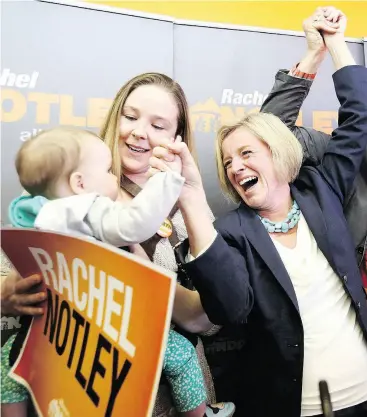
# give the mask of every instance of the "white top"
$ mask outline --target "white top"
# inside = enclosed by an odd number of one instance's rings
[[[95,238],[118,247],[144,242],[155,234],[169,214],[179,197],[185,180],[182,176],[173,171],[158,173],[151,177],[138,195],[128,203],[114,202],[110,198],[101,196],[95,193],[76,195],[47,202],[41,209],[35,221],[35,227],[40,229]]]
[[[367,346],[363,339],[362,331],[356,320],[356,315],[351,305],[351,300],[345,291],[341,282],[318,247],[313,235],[302,214],[298,226],[296,247],[292,249],[287,248],[277,241],[272,239],[291,279],[297,298],[304,331],[304,359],[301,416],[309,416],[322,414],[318,384],[320,380],[327,380],[334,410],[339,410],[367,401]]]

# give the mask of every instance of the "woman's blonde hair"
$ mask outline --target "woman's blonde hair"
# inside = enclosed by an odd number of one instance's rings
[[[216,142],[216,161],[218,174],[221,188],[235,203],[242,201],[237,192],[230,182],[223,164],[223,153],[222,148],[224,140],[235,131],[240,128],[244,128],[268,146],[271,152],[276,173],[279,180],[290,183],[294,181],[298,175],[300,168],[302,164],[303,154],[302,148],[298,140],[280,119],[272,114],[260,113],[251,113],[242,118],[239,122],[222,126],[217,133]]]
[[[123,85],[116,95],[110,108],[103,125],[100,131],[100,135],[112,152],[112,172],[121,180],[122,171],[118,145],[120,136],[119,129],[121,115],[123,107],[129,95],[140,86],[153,85],[161,87],[173,96],[178,108],[178,116],[176,136],[180,135],[182,139],[187,145],[192,155],[196,158],[193,135],[191,129],[189,117],[189,110],[186,97],[180,85],[168,76],[158,73],[144,73],[133,78]]]

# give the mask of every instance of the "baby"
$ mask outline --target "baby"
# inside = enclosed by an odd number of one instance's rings
[[[57,128],[42,132],[22,145],[16,157],[16,168],[22,185],[29,195],[19,197],[10,204],[9,213],[12,224],[18,227],[31,227],[82,236],[99,240],[118,247],[135,245],[148,239],[160,230],[164,233],[163,223],[177,201],[185,181],[179,173],[173,171],[159,172],[150,178],[143,189],[134,199],[127,203],[116,202],[119,192],[119,180],[111,173],[112,159],[110,150],[98,136],[91,132],[67,128]],[[202,417],[205,413],[209,416],[228,417],[234,413],[234,406],[231,402],[206,407],[206,391],[203,377],[193,345],[183,336],[171,329],[169,335],[164,360],[163,371],[171,387],[173,398],[178,410],[183,416]],[[2,396],[1,400],[4,417],[17,416],[26,417],[27,390],[9,377],[9,354],[15,335],[6,344],[1,352]]]
[[[31,227],[92,237],[118,247],[126,246],[145,241],[157,232],[177,201],[185,179],[175,172],[160,172],[150,178],[142,192],[127,205],[116,201],[119,191],[119,184],[115,175],[111,173],[112,158],[110,150],[100,138],[93,133],[80,130],[58,128],[43,132],[23,144],[16,157],[16,167],[21,184],[31,196],[23,196],[12,202],[8,211],[12,223],[18,226]]]

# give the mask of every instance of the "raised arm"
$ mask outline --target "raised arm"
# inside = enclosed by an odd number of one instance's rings
[[[291,75],[291,71],[284,69],[278,71],[275,77],[275,81],[271,91],[261,107],[260,112],[273,114],[281,119],[294,134],[298,137],[299,127],[295,125],[302,105],[307,96],[312,85],[312,80]],[[299,138],[299,139],[303,146],[303,137]]]
[[[190,256],[195,259],[185,265],[185,269],[194,280],[194,284],[200,296],[200,300],[210,321],[215,324],[241,323],[245,321],[253,306],[253,293],[249,281],[245,260],[237,248],[231,242],[231,238],[228,234],[224,237],[214,229],[200,175],[196,165],[185,144],[181,143],[166,146],[173,152],[179,154],[182,160],[182,174],[185,178],[185,183],[179,201],[179,205],[186,225],[190,247]],[[164,149],[158,147],[152,152],[156,157],[151,158],[150,165],[164,171]],[[190,273],[192,268],[196,269],[194,274]],[[195,304],[199,307],[197,311],[201,311],[199,304]],[[203,320],[207,319],[203,315]],[[205,255],[201,256],[205,251]]]
[[[176,203],[180,195],[184,182],[184,178],[176,172],[170,171],[158,173],[149,179],[144,188],[133,200],[126,204],[111,202],[107,203],[105,199],[96,200],[88,214],[88,221],[94,233],[95,237],[107,243],[117,246],[124,246],[143,242],[153,236],[158,230]]]
[[[193,279],[195,286],[199,292],[202,304],[208,317],[213,323],[222,325],[231,324],[240,324],[245,322],[252,309],[254,301],[254,297],[249,277],[246,260],[237,247],[231,235],[225,230],[221,230],[215,237],[214,241],[208,248],[204,247],[201,253],[193,260],[185,265],[185,270]],[[189,215],[186,218],[187,223],[191,223],[193,232],[189,234],[190,246],[195,244],[197,237],[200,232],[195,224],[195,218]]]
[[[339,21],[341,25],[340,31],[333,35],[325,35],[324,39],[334,63],[336,71],[333,77],[337,96],[341,106],[339,110],[339,126],[333,133],[321,163],[320,170],[341,201],[344,201],[352,187],[355,178],[360,168],[367,144],[367,71],[365,67],[356,65],[345,41],[344,34],[346,19],[343,15]]]
[[[171,211],[178,199],[185,179],[175,172],[169,171],[158,173],[148,180],[143,190],[133,199],[125,203],[113,201],[109,198],[93,193],[72,196],[47,202],[41,209],[35,221],[35,228],[67,233],[75,233],[94,237],[106,243],[119,247],[131,245],[143,242],[155,234]]]
[[[305,159],[316,164],[320,163],[327,146],[327,144],[330,139],[330,135],[311,128],[301,127],[295,125],[297,119],[302,105],[309,92],[313,81],[320,66],[324,59],[327,49],[323,39],[319,31],[334,33],[339,26],[339,22],[334,22],[341,12],[332,7],[318,8],[313,16],[307,19],[303,23],[303,28],[306,36],[307,46],[306,53],[299,63],[291,71],[281,70],[276,74],[275,81],[272,90],[262,106],[260,112],[272,113],[281,119],[294,134],[300,142],[303,148]],[[328,18],[321,20],[315,20],[326,14]]]
[[[311,128],[295,125],[301,107],[307,95],[312,84],[311,80],[300,78],[290,75],[287,70],[280,70],[276,75],[275,82],[272,90],[263,105],[260,111],[266,113],[272,113],[282,120],[297,138],[302,146],[305,160],[310,161],[316,165],[320,163],[331,136],[323,132]]]

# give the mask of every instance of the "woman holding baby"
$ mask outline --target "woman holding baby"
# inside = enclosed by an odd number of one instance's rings
[[[180,86],[170,78],[162,74],[152,73],[136,77],[125,84],[117,94],[101,130],[101,136],[112,152],[112,171],[120,183],[119,201],[128,205],[148,181],[147,173],[153,148],[165,140],[181,140],[192,150],[193,142],[188,116],[188,105],[184,94]],[[215,404],[215,394],[209,368],[206,362],[202,346],[197,337],[189,336],[197,351],[201,369],[194,365],[197,360],[195,350],[190,342],[175,332],[170,332],[170,340],[177,351],[176,355],[165,355],[173,369],[184,366],[191,367],[193,388],[192,394],[186,389],[187,383],[164,373],[171,386],[176,407],[181,415],[191,417],[215,414],[219,417],[230,417],[234,411],[234,405],[230,403]],[[161,227],[154,236],[141,245],[130,245],[130,251],[144,257],[148,256],[154,263],[177,272],[177,267],[173,246],[188,237],[180,210],[175,206],[164,223],[168,225],[163,232]],[[198,293],[187,289],[178,284],[172,321],[180,325],[188,332],[214,332],[218,327],[210,323],[201,305]],[[15,290],[3,303],[3,314],[15,313],[38,314],[42,312],[39,306],[32,306],[32,303],[41,301],[42,293],[25,294],[28,290],[28,285],[37,284],[37,276],[20,280],[13,273],[9,277],[5,282],[5,291],[12,291],[12,276],[16,279]],[[155,409],[153,415],[161,416],[168,415],[172,406],[167,390],[167,384],[161,384]],[[33,147],[41,146],[43,142],[49,146],[56,139],[47,136],[58,134],[62,136],[65,132],[49,132],[36,136]],[[3,404],[3,410],[13,416],[16,405],[18,411],[23,396],[14,396],[17,401],[12,404],[10,398],[6,398]],[[17,159],[18,168],[21,160],[25,158],[32,147],[24,145]],[[9,382],[9,387],[6,391],[15,392],[17,387]],[[71,142],[68,150],[72,149],[73,140],[66,138]],[[4,348],[7,352],[9,344]],[[177,357],[182,359],[177,363]],[[205,403],[212,404],[206,407]],[[7,369],[4,365],[3,372]],[[25,166],[29,167],[25,160]],[[102,147],[99,152],[103,153]]]

